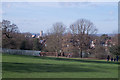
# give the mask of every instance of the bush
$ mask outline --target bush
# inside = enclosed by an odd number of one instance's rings
[[[118,47],[118,45],[114,45],[116,46],[113,46],[109,48],[111,54],[112,53],[114,55],[120,55],[120,44]]]
[[[104,59],[107,58],[107,54],[108,55],[106,51],[105,52],[105,47],[101,46],[97,46],[95,49],[95,57],[100,59]]]

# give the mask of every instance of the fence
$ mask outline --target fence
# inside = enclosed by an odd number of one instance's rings
[[[41,51],[28,50],[23,50],[11,49],[2,49],[2,53],[4,54],[5,53],[10,54],[23,55],[28,55],[35,56],[39,56],[39,54]]]
[[[56,56],[69,57],[73,57],[75,56],[71,53],[63,53],[59,54],[55,52],[44,52],[31,50],[21,50],[13,49],[9,49],[3,48],[2,50],[2,54],[6,54],[4,53],[9,54],[21,55],[25,55],[38,56]],[[64,54],[64,55],[63,56],[63,54]]]
[[[55,52],[40,52],[40,56],[57,56],[57,53]]]
[[[58,55],[58,53],[54,52],[44,52],[31,50],[23,50],[11,49],[7,49],[3,48],[2,51],[3,54],[6,54],[4,53],[8,54],[12,54],[21,55],[25,55],[38,56],[66,56],[66,57],[70,55],[68,53],[64,53],[64,55]],[[72,56],[71,55],[71,57],[72,57]]]

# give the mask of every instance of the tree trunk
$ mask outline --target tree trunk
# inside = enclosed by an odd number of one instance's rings
[[[82,57],[82,50],[81,48],[80,53],[81,59]]]

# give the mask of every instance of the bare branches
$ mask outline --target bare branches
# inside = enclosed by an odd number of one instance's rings
[[[71,31],[73,35],[73,40],[74,38],[73,45],[75,46],[79,49],[81,54],[81,59],[82,57],[82,52],[83,50],[87,50],[89,48],[90,44],[90,34],[94,34],[98,31],[97,30],[92,22],[88,20],[84,19],[80,19],[78,20],[74,23],[71,25],[70,26]]]
[[[64,34],[65,30],[65,25],[62,23],[57,23],[53,24],[53,33],[56,34],[62,34],[60,35]]]
[[[86,35],[90,34],[93,34],[97,32],[97,30],[94,25],[93,23],[88,20],[84,19],[80,19],[78,20],[74,23],[71,25],[70,24],[70,28],[72,32],[72,33],[77,34],[88,34]]]
[[[19,32],[18,28],[15,24],[11,24],[11,22],[7,20],[3,20],[2,23],[2,29],[3,35],[4,35],[8,38],[12,38],[13,35],[11,34]]]
[[[47,49],[49,49],[49,51],[53,51],[52,50],[58,53],[58,51],[59,53],[62,47],[62,37],[65,32],[66,29],[64,24],[62,23],[56,23],[54,24],[53,25],[53,26],[51,30],[49,30],[49,33],[47,39],[48,37],[46,44],[47,42]]]

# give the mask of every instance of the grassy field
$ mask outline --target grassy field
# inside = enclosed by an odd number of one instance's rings
[[[118,76],[118,64],[114,62],[108,62],[104,60],[92,60],[82,59],[68,58],[64,58],[46,57],[35,57],[31,56],[15,55],[11,55],[5,54],[2,56],[3,62],[2,60],[3,64],[3,78],[117,78]]]

